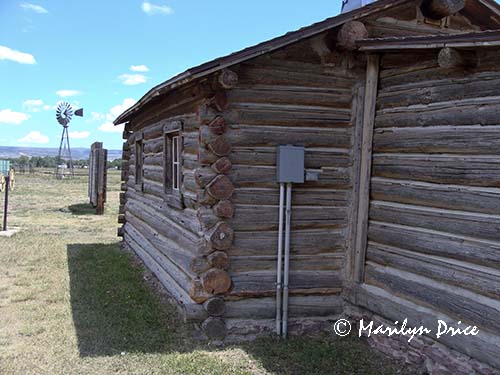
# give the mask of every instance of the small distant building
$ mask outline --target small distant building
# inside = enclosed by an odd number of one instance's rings
[[[151,89],[143,98],[117,118],[114,124],[125,124],[120,219],[124,243],[133,249],[170,292],[187,320],[196,322],[211,340],[273,333],[275,329],[279,196],[276,174],[276,146],[291,144],[305,148],[305,170],[315,177],[294,186],[292,202],[289,320],[291,334],[326,329],[339,317],[365,318],[388,322],[407,320],[410,326],[435,328],[438,318],[451,324],[478,325],[481,334],[473,336],[427,335],[427,342],[413,346],[410,361],[425,363],[431,373],[443,366],[470,373],[483,368],[500,369],[500,151],[500,7],[492,0],[447,1],[381,0],[191,69]],[[380,336],[374,342],[393,352],[409,350],[407,340]]]

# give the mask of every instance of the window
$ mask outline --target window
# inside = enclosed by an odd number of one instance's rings
[[[143,178],[144,172],[143,168],[144,160],[144,155],[143,142],[142,137],[138,137],[138,140],[136,137],[135,148],[135,178],[136,188],[142,191],[143,189]]]
[[[164,177],[164,184],[166,194],[173,193],[179,193],[181,185],[182,169],[181,157],[182,149],[182,138],[179,131],[165,133],[164,146],[164,156],[165,160]]]

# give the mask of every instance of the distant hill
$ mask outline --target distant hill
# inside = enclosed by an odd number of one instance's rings
[[[17,158],[21,156],[36,157],[53,156],[57,156],[58,152],[58,148],[51,148],[29,147],[16,147],[0,146],[0,159],[13,158]],[[84,148],[72,148],[71,151],[73,159],[77,160],[88,159],[89,155],[90,149]],[[120,159],[122,155],[122,150],[108,150],[108,160],[113,161],[111,160]]]

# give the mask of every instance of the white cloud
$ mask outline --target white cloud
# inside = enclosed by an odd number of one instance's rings
[[[145,65],[131,65],[129,69],[134,72],[148,72],[149,70],[149,68]]]
[[[85,139],[89,137],[91,133],[88,131],[72,131],[74,132],[69,132],[69,137],[75,139]]]
[[[44,108],[44,104],[43,100],[39,99],[28,99],[30,100],[25,100],[23,103],[23,109],[27,110],[29,112],[39,112]]]
[[[22,3],[21,2],[20,7],[26,10],[30,10],[40,14],[45,14],[49,12],[44,8],[41,6],[35,4],[27,3]]]
[[[59,90],[55,93],[59,96],[62,97],[69,97],[79,95],[81,94],[81,92],[77,90]]]
[[[12,111],[11,109],[2,109],[4,110],[0,110],[0,123],[18,125],[25,121],[29,119],[30,116],[24,113]]]
[[[136,85],[144,83],[147,81],[147,77],[141,74],[123,74],[118,77],[122,82],[125,85]]]
[[[126,110],[135,104],[137,101],[131,98],[125,98],[122,103],[115,106],[111,108],[109,112],[105,116],[106,122],[99,126],[99,130],[104,132],[121,133],[123,132],[124,128],[123,124],[116,126],[113,123],[113,121]]]
[[[156,5],[151,3],[147,1],[144,1],[141,7],[143,11],[144,12],[149,15],[159,14],[170,15],[174,13],[174,10],[170,7],[166,5]]]
[[[0,60],[9,60],[23,64],[36,64],[36,61],[33,55],[15,50],[12,49],[8,47],[0,45]]]
[[[24,137],[18,140],[19,143],[38,144],[44,144],[49,143],[49,138],[38,131],[31,131]]]

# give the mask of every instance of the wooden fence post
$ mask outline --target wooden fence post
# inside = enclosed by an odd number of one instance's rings
[[[107,169],[107,150],[102,148],[102,142],[95,142],[91,147],[89,158],[89,190],[88,192],[91,205],[96,209],[96,214],[100,215],[104,214],[104,205],[106,201]]]

